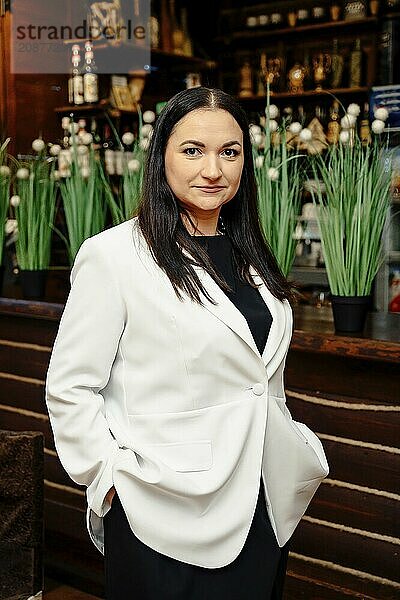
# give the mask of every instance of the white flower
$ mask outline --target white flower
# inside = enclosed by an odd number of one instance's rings
[[[10,200],[10,203],[12,207],[18,207],[20,203],[21,198],[17,195],[13,195]]]
[[[133,133],[131,132],[125,132],[122,137],[122,142],[126,145],[131,145],[134,141],[135,137]]]
[[[353,128],[356,122],[356,118],[354,115],[350,114],[346,114],[341,120],[341,125],[342,129],[348,129]]]
[[[340,132],[339,137],[340,142],[344,144],[348,143],[350,139],[350,134],[348,130],[346,129],[345,129]]]
[[[148,110],[144,112],[142,117],[144,123],[153,123],[155,120],[156,116],[154,112],[150,110]]]
[[[83,156],[87,154],[89,150],[88,150],[87,146],[83,145],[81,145],[76,148],[76,151],[79,156]]]
[[[79,126],[78,123],[72,122],[68,124],[68,129],[71,134],[74,133],[76,134],[79,130]]]
[[[312,132],[311,130],[307,128],[303,128],[300,132],[299,136],[301,140],[301,141],[306,142],[310,141],[312,138]]]
[[[347,112],[348,115],[353,115],[351,116],[358,117],[360,114],[361,110],[359,105],[355,103],[351,103],[348,107]]]
[[[298,135],[302,130],[302,125],[298,122],[292,122],[289,127],[289,131],[294,135]]]
[[[269,116],[270,119],[276,119],[279,115],[279,111],[278,107],[274,104],[271,104],[268,111],[268,106],[265,111],[265,112],[267,116]]]
[[[49,151],[52,156],[58,156],[61,150],[61,146],[57,144],[52,144]]]
[[[377,108],[374,112],[374,118],[382,121],[386,121],[388,119],[389,115],[388,111],[386,108],[380,107],[382,108]]]
[[[253,136],[252,135],[251,141],[252,139],[252,143],[256,146],[259,146],[262,142],[263,141],[263,137],[261,134],[257,134]]]
[[[5,224],[5,231],[6,235],[10,235],[15,233],[18,231],[18,227],[17,220],[15,219],[7,219],[6,223]]]
[[[87,167],[82,167],[81,169],[81,173],[82,177],[86,179],[89,178],[90,174],[90,169]]]
[[[277,121],[273,119],[272,118],[269,122],[269,128],[270,132],[275,132],[277,131],[279,126],[278,125]]]
[[[127,167],[130,172],[137,172],[140,170],[141,164],[139,160],[135,159],[128,160]]]
[[[60,175],[62,176],[60,177],[66,178],[71,176],[71,170],[69,169],[65,169]]]
[[[69,128],[70,120],[71,120],[70,117],[63,117],[62,120],[62,128],[65,130]]]
[[[46,146],[44,141],[42,139],[38,138],[38,139],[33,140],[32,145],[33,150],[38,153],[43,151],[45,147]]]
[[[30,173],[29,169],[24,167],[22,167],[17,170],[16,175],[17,179],[24,180],[25,180],[29,179]]]
[[[0,168],[0,175],[6,177],[10,175],[10,168],[6,165],[1,165]]]
[[[380,134],[384,131],[385,125],[384,121],[380,120],[381,119],[377,119],[372,122],[371,127],[372,131],[376,134]]]
[[[272,181],[277,181],[279,178],[279,171],[278,169],[274,167],[270,167],[267,172],[268,178]]]
[[[93,137],[91,133],[89,132],[85,132],[81,134],[80,139],[82,144],[86,146],[90,145],[93,141]]]
[[[150,143],[150,139],[146,137],[142,139],[141,139],[139,143],[141,149],[145,151],[148,149]]]
[[[253,137],[261,134],[261,128],[259,125],[253,124],[249,127],[250,136]]]
[[[264,162],[264,156],[260,155],[255,158],[255,164],[256,168],[261,168],[263,166]]]
[[[142,126],[141,131],[141,135],[144,137],[151,137],[153,130],[153,128],[151,124],[146,124]]]

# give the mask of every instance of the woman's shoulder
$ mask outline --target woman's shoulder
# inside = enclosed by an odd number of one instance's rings
[[[95,247],[102,247],[108,249],[117,248],[121,251],[123,250],[125,245],[132,246],[132,239],[135,233],[136,228],[137,216],[122,223],[110,227],[96,234],[85,240],[85,244]]]

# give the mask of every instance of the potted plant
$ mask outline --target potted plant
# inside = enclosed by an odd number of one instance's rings
[[[10,196],[9,192],[10,188],[10,167],[6,164],[7,158],[6,150],[10,139],[9,137],[0,145],[0,294],[1,292],[3,283],[4,269],[3,259],[6,228],[6,223],[9,207],[9,200]]]
[[[146,151],[147,151],[153,131],[152,124],[156,117],[154,112],[149,110],[144,112],[143,116],[138,108],[139,124],[139,131],[136,138],[132,132],[125,132],[120,141],[116,130],[110,122],[115,138],[120,147],[123,148],[123,171],[116,195],[116,200],[110,202],[110,207],[113,223],[118,224],[134,216],[137,212],[141,196]]]
[[[16,241],[16,254],[19,267],[23,294],[25,298],[34,299],[40,298],[44,295],[47,271],[50,263],[52,228],[53,229],[56,210],[56,184],[54,174],[55,167],[53,159],[47,159],[45,155],[45,144],[43,140],[37,139],[31,145],[38,154],[32,162],[19,162],[14,185],[14,194],[11,200],[11,206],[17,222],[18,234]]]
[[[63,205],[67,232],[65,236],[58,228],[56,231],[64,241],[67,249],[71,266],[81,245],[85,239],[104,230],[106,225],[107,207],[113,200],[112,190],[105,176],[103,166],[95,154],[92,146],[78,144],[74,135],[69,153],[69,162],[68,169],[63,169],[64,176],[60,178],[59,184]]]
[[[389,148],[379,139],[385,124],[378,118],[372,124],[372,131],[377,134],[369,142],[361,141],[355,129],[356,115],[352,104],[353,111],[345,115],[352,127],[341,131],[340,142],[329,147],[325,156],[317,155],[312,160],[312,168],[316,182],[312,187],[313,200],[315,204],[327,274],[332,296],[332,304],[335,327],[336,331],[355,332],[363,329],[367,312],[370,304],[372,284],[383,259],[382,254],[382,235],[387,219],[390,203],[391,164]],[[383,108],[377,115],[384,119]]]
[[[277,118],[279,113],[277,106],[269,104],[269,93],[267,95],[266,117],[262,127],[251,125],[250,132],[252,137],[256,180],[258,189],[258,197],[260,220],[265,237],[284,275],[288,276],[294,261],[297,241],[294,234],[300,209],[301,193],[303,181],[303,171],[300,167],[300,160],[304,155],[299,153],[298,145],[289,145],[287,139],[296,135],[300,140],[310,134],[309,130],[303,129],[301,124],[296,122],[290,123],[286,118],[278,125]]]

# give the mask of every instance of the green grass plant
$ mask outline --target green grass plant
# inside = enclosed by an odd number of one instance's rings
[[[383,261],[382,248],[382,235],[387,219],[390,203],[391,163],[390,152],[386,144],[381,144],[376,136],[370,145],[363,145],[356,133],[352,144],[331,145],[324,156],[318,155],[311,159],[315,180],[323,182],[325,191],[318,184],[313,192],[313,200],[317,208],[317,218],[321,235],[321,240],[331,294],[345,296],[362,296],[371,294],[372,283]]]

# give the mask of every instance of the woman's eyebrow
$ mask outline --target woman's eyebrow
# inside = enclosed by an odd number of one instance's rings
[[[186,140],[179,144],[179,146],[182,146],[189,143],[194,144],[200,147],[205,147],[205,143],[195,140]],[[241,146],[240,142],[235,140],[227,142],[225,142],[221,147],[223,148],[234,145],[238,145]]]

